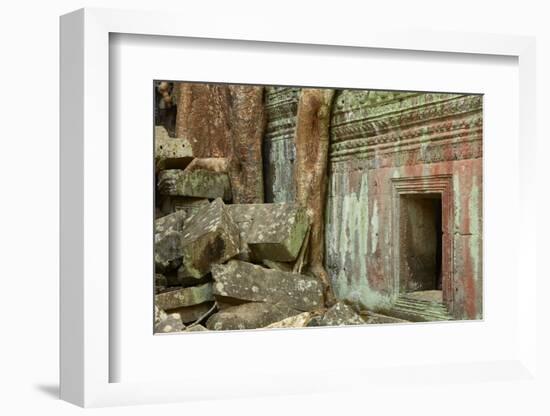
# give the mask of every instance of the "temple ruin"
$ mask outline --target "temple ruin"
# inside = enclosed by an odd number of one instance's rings
[[[293,87],[258,87],[188,84],[177,98],[177,116],[170,112],[169,119],[156,116],[157,222],[177,213],[188,219],[172,220],[171,227],[181,227],[175,234],[166,233],[166,227],[157,228],[157,240],[177,253],[156,250],[157,263],[157,298],[165,301],[176,292],[195,290],[202,298],[195,304],[165,303],[161,310],[191,315],[187,322],[205,329],[234,329],[364,323],[482,319],[482,95],[364,90],[311,90],[312,125],[299,126],[308,110],[304,101],[304,89]],[[191,244],[185,242],[185,229],[194,221],[202,221],[214,231]],[[304,202],[303,182],[319,181],[327,189],[320,202]],[[299,179],[310,162],[302,160],[311,153],[317,157],[315,170],[325,162],[326,174]],[[311,136],[322,135],[325,123],[328,142],[326,161],[316,147],[307,148]],[[328,278],[329,289],[317,271],[310,269],[317,249]],[[288,295],[277,295],[265,282],[282,285]],[[322,244],[314,243],[315,233],[322,235]],[[163,155],[170,146],[178,148],[170,154]],[[325,111],[322,94],[331,106]],[[205,246],[210,251],[197,261]],[[196,227],[186,234],[202,234]],[[297,293],[307,286],[311,291]],[[240,273],[249,277],[236,279]],[[335,299],[327,301],[330,292]]]

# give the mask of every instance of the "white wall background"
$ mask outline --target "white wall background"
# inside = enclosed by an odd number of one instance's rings
[[[220,14],[229,16],[236,13],[281,21],[281,31],[287,25],[323,24],[329,30],[337,30],[339,25],[368,25],[385,23],[441,30],[537,35],[538,46],[538,84],[539,174],[533,180],[539,180],[539,275],[550,276],[542,268],[549,253],[548,236],[543,240],[543,229],[549,232],[548,219],[541,216],[548,210],[548,174],[546,169],[550,132],[545,123],[550,114],[550,107],[545,99],[550,90],[550,32],[545,1],[494,1],[464,0],[451,2],[418,0],[353,2],[342,0],[307,2],[279,0],[275,2],[214,1],[90,0],[86,2],[62,0],[42,1],[20,0],[16,2],[3,2],[0,14],[1,47],[0,158],[2,202],[0,206],[1,278],[0,318],[2,323],[2,340],[0,344],[0,413],[7,415],[30,414],[77,414],[84,410],[57,400],[58,370],[58,95],[59,79],[58,16],[83,6],[186,11],[187,16]],[[432,391],[419,395],[417,391],[395,398],[389,385],[386,394],[373,397],[367,391],[360,397],[343,393],[326,396],[292,397],[201,403],[92,410],[103,415],[167,413],[206,414],[388,414],[519,414],[532,415],[549,413],[550,404],[543,400],[545,392],[504,383],[472,386],[465,384],[434,386]],[[544,342],[539,361],[549,375],[549,307],[542,302],[542,293],[550,293],[550,286],[546,278],[539,287],[539,335]],[[512,220],[504,226],[514,227]]]

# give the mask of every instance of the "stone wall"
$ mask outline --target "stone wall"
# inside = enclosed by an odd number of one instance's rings
[[[448,281],[443,290],[444,300],[455,318],[475,319],[482,317],[482,97],[478,95],[340,90],[334,99],[331,123],[331,145],[329,157],[329,178],[326,217],[326,268],[332,280],[337,297],[374,310],[385,310],[393,304],[398,294],[398,262],[399,236],[396,232],[399,195],[395,190],[398,182],[426,178],[417,185],[419,193],[433,186],[445,194],[443,205],[449,219],[444,247],[449,266],[445,271]],[[299,88],[266,88],[268,126],[264,141],[264,165],[266,202],[293,202],[294,127]],[[450,184],[439,188],[431,183]]]
[[[350,300],[372,309],[385,309],[395,300],[396,292],[395,271],[398,246],[395,230],[396,203],[395,180],[402,178],[448,178],[450,184],[448,210],[452,223],[448,231],[450,235],[447,255],[451,264],[448,271],[450,283],[444,295],[453,315],[457,318],[481,318],[481,275],[482,187],[482,97],[462,94],[365,92],[344,90],[337,95],[332,117],[329,186],[326,221],[326,266],[334,285],[337,297]]]
[[[295,147],[294,138],[296,122],[296,117],[300,88],[276,87],[265,87],[265,97],[267,120],[266,133],[264,137],[263,148],[265,202],[294,202],[294,185],[293,178],[295,155]]]

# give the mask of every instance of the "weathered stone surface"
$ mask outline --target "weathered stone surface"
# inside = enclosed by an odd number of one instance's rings
[[[192,287],[177,289],[155,295],[155,303],[157,307],[164,310],[168,310],[195,305],[214,300],[212,289],[212,283],[208,283],[201,285]]]
[[[267,116],[267,124],[263,144],[264,177],[265,185],[265,202],[289,202],[294,201],[294,162],[296,158],[294,137],[296,129],[296,119],[297,107],[301,88],[277,87],[265,87],[265,104]]]
[[[154,309],[154,320],[155,326],[161,322],[161,321],[166,319],[168,315],[167,315],[165,311],[161,309],[155,304]]]
[[[190,217],[209,204],[209,200],[206,198],[201,198],[187,197],[175,196],[161,195],[159,199],[159,207],[161,214],[165,216],[174,213],[178,211],[184,211],[187,217]]]
[[[182,265],[178,271],[178,276],[182,278],[186,277],[201,278],[210,271],[213,264],[222,263],[235,256],[239,253],[239,230],[233,221],[221,199],[215,199],[208,208],[199,212],[187,220],[184,225],[181,243]]]
[[[155,293],[159,293],[161,291],[165,290],[167,285],[167,280],[165,275],[156,273],[155,276]]]
[[[314,277],[272,270],[237,260],[233,260],[224,265],[216,265],[212,267],[212,273],[215,281],[213,290],[215,295],[251,301],[264,302],[275,304],[283,304],[300,311],[310,311],[321,307],[323,303],[323,296],[321,283]]]
[[[215,330],[252,329],[261,328],[290,316],[296,315],[300,312],[285,305],[278,305],[260,302],[252,302],[236,306],[234,306],[223,310],[211,316],[208,320],[206,325],[208,329]]]
[[[308,227],[308,220],[305,210],[292,204],[282,203],[278,204],[234,204],[230,206],[229,211],[236,222],[239,226],[241,237],[252,252],[252,257],[256,259],[263,259],[286,262],[295,260],[302,244]]]
[[[284,319],[266,326],[266,328],[302,328],[307,326],[311,320],[315,315],[314,313],[310,312],[303,312],[303,313],[293,316]]]
[[[268,212],[267,204],[232,204],[227,206],[228,211],[236,225],[238,226],[240,238],[240,252],[238,258],[244,261],[248,261],[252,260],[250,250],[247,243],[250,229],[252,223],[257,216],[265,216]]]
[[[182,258],[181,247],[183,236],[181,231],[169,230],[161,233],[155,234],[155,251],[154,255],[155,261],[155,270],[159,272],[166,272],[178,268],[181,264]]]
[[[181,265],[181,248],[183,224],[188,215],[182,211],[159,218],[155,220],[155,262],[156,270],[161,272],[175,269]]]
[[[213,302],[206,302],[201,304],[190,306],[173,309],[165,311],[168,313],[177,313],[180,315],[181,321],[185,324],[193,323],[194,322],[209,311],[213,307]]]
[[[168,279],[168,286],[178,286],[185,287],[194,286],[212,281],[212,277],[210,273],[208,273],[203,276],[199,278],[189,276],[188,270],[183,266],[181,266],[175,275],[171,275]]]
[[[179,212],[175,212],[171,214],[161,217],[155,220],[155,234],[159,234],[171,231],[182,231],[183,227],[183,223],[188,216],[186,212],[181,211]]]
[[[404,323],[411,322],[406,320],[398,318],[369,311],[367,314],[365,321],[369,324],[378,324],[399,323]]]
[[[168,169],[184,169],[193,159],[193,157],[191,145],[187,139],[183,138],[170,138],[164,127],[156,126],[155,129],[155,166],[157,171]]]
[[[162,333],[179,332],[184,330],[185,328],[178,314],[174,313],[175,314],[169,314],[156,325],[155,326],[155,333]]]
[[[391,305],[396,288],[394,278],[399,271],[404,261],[394,261],[406,233],[400,230],[406,204],[399,203],[399,209],[394,209],[394,195],[401,183],[407,183],[407,194],[412,194],[434,188],[434,183],[447,177],[449,181],[448,192],[443,191],[442,200],[449,198],[448,210],[442,205],[442,229],[441,288],[449,310],[455,319],[478,319],[482,317],[483,269],[482,265],[483,183],[483,97],[478,95],[466,94],[344,90],[335,97],[331,119],[330,156],[326,224],[326,266],[339,299],[345,299],[370,310],[385,310]],[[418,177],[418,184],[410,180]],[[399,283],[407,284],[404,277]]]
[[[230,201],[232,197],[230,183],[228,175],[222,172],[214,172],[202,169],[199,169],[189,172],[177,169],[168,169],[160,172],[158,178],[158,185],[161,195],[195,197],[212,199],[221,198],[225,201]]]
[[[348,305],[343,302],[338,302],[326,311],[322,319],[321,325],[326,326],[360,325],[366,323],[361,317],[352,307]]]
[[[200,324],[196,324],[188,327],[184,330],[187,332],[199,332],[208,331],[208,329],[204,327],[204,326]]]
[[[292,272],[292,267],[289,263],[273,261],[271,260],[264,259],[262,262],[264,266],[265,266],[270,269],[287,272]]]

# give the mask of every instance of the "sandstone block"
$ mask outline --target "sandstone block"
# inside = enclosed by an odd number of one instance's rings
[[[278,305],[260,302],[253,302],[227,308],[211,316],[208,320],[206,325],[209,330],[224,330],[247,329],[261,328],[290,316],[298,314],[300,312],[283,305]]]
[[[182,211],[159,218],[155,220],[155,262],[156,270],[161,272],[175,269],[180,266],[182,257],[181,250],[183,224],[188,215]]]
[[[184,330],[185,328],[178,314],[169,314],[157,324],[155,326],[155,333],[162,333],[179,332]]]
[[[292,204],[280,203],[276,204],[234,204],[230,206],[229,211],[239,227],[243,241],[242,245],[246,244],[251,251],[253,259],[263,259],[284,262],[290,262],[295,260],[301,247],[309,225],[305,210]]]
[[[165,311],[161,309],[155,304],[154,309],[154,321],[155,325],[159,324],[161,321],[167,318],[167,315]]]
[[[184,169],[193,159],[193,154],[190,142],[184,138],[170,138],[163,126],[155,126],[155,165],[157,172],[167,169]]]
[[[177,169],[162,170],[158,177],[158,184],[159,190],[162,195],[192,197],[214,199],[221,198],[225,201],[231,201],[231,188],[228,173],[210,171],[201,169],[194,170],[190,172]]]
[[[164,310],[168,310],[202,304],[202,303],[214,300],[212,289],[212,283],[207,283],[202,285],[191,287],[173,290],[155,295],[155,303],[157,307]]]
[[[352,307],[348,305],[343,302],[338,302],[326,311],[321,321],[321,326],[332,326],[355,325],[360,325],[366,323],[361,317]]]
[[[211,265],[225,262],[239,253],[239,232],[221,199],[217,199],[210,204],[208,208],[200,211],[185,222],[182,233],[181,247],[182,265],[178,271],[178,278],[190,277],[200,279],[211,270]]]
[[[322,307],[323,303],[323,292],[321,283],[314,277],[268,269],[248,263],[236,260],[232,260],[224,265],[216,265],[211,268],[214,281],[213,293],[219,296],[257,302],[266,302],[274,304],[283,304],[299,311],[310,311]]]

